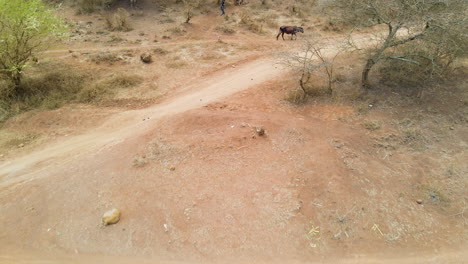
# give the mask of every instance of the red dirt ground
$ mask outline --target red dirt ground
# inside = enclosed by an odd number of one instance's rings
[[[466,250],[467,242],[466,219],[462,213],[466,207],[467,159],[466,147],[468,128],[448,106],[440,106],[437,113],[411,105],[391,105],[392,100],[370,104],[337,103],[324,98],[298,107],[284,100],[295,80],[284,76],[285,69],[275,63],[271,49],[300,48],[298,43],[270,41],[271,37],[237,34],[223,40],[234,45],[266,44],[260,50],[248,51],[245,57],[227,57],[224,63],[182,68],[174,81],[165,77],[172,69],[159,69],[160,65],[129,67],[125,64],[111,66],[118,70],[128,69],[145,76],[144,86],[156,79],[161,82],[157,103],[129,108],[73,105],[56,110],[25,114],[9,121],[4,128],[13,131],[37,131],[44,139],[23,149],[9,151],[0,161],[0,263],[321,263],[461,263],[467,260]],[[99,223],[103,213],[113,208],[121,209],[122,217],[117,224],[104,227]],[[208,16],[194,21],[185,38],[203,31],[199,26],[203,19],[212,23],[216,18]],[[98,67],[74,60],[63,51],[48,54],[52,58],[62,57],[79,67]],[[70,43],[70,49],[91,50],[92,44]],[[166,40],[178,45],[193,45],[193,39]],[[207,33],[195,41],[212,43],[217,40]],[[135,19],[135,27],[149,23],[141,17]],[[366,128],[371,121],[382,125],[377,130]],[[262,137],[256,133],[256,127],[263,127],[266,132]],[[134,31],[127,34],[128,39],[139,37]],[[126,43],[116,49],[133,49]],[[130,66],[140,65],[137,58]]]

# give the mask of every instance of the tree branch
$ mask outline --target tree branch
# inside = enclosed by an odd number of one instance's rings
[[[390,59],[401,60],[407,62],[413,63],[419,65],[421,64],[417,61],[404,58],[406,57],[400,56],[390,56],[386,58]]]

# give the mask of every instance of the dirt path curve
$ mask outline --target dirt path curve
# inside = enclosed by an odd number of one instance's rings
[[[73,137],[60,143],[52,145],[13,160],[7,161],[0,165],[0,188],[34,180],[34,172],[44,168],[51,163],[56,163],[63,158],[67,159],[106,148],[123,141],[127,138],[140,135],[157,124],[157,120],[162,117],[179,113],[206,105],[210,103],[273,78],[281,72],[281,66],[277,65],[272,58],[264,58],[242,64],[238,67],[224,70],[213,76],[206,77],[198,82],[191,85],[182,92],[162,103],[146,109],[140,110],[127,111],[112,117],[101,126],[88,133]]]

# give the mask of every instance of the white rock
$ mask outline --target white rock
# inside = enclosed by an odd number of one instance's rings
[[[109,225],[117,223],[120,219],[120,211],[117,209],[113,209],[109,211],[108,211],[103,215],[102,220],[103,224],[105,225]]]

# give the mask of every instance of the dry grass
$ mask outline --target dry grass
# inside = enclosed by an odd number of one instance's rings
[[[430,184],[426,185],[422,185],[422,195],[424,199],[432,204],[437,205],[443,205],[447,206],[449,202],[448,198],[445,194],[441,187],[435,184]]]
[[[169,68],[176,69],[181,68],[187,65],[187,63],[185,61],[181,60],[181,58],[177,56],[173,56],[172,58],[167,61],[165,65]]]
[[[417,151],[422,151],[426,149],[429,142],[422,132],[417,128],[412,128],[414,129],[409,129],[403,130],[401,138],[401,144],[409,147]]]
[[[223,58],[226,57],[226,56],[216,51],[212,50],[208,50],[203,53],[201,57],[202,60],[218,60]]]
[[[167,31],[172,33],[175,34],[181,35],[186,33],[187,31],[181,26],[174,26],[169,28],[168,27]]]
[[[124,88],[128,88],[140,84],[143,80],[142,76],[134,75],[125,74],[121,75],[118,75],[102,81],[93,84],[87,87],[80,91],[78,95],[77,100],[82,103],[102,103],[103,101],[111,99],[116,93],[118,89]]]
[[[98,64],[103,63],[112,64],[114,63],[122,60],[122,57],[121,57],[115,53],[109,52],[100,52],[100,53],[93,55],[90,56],[90,61],[95,63]]]
[[[243,10],[240,14],[240,24],[246,26],[247,29],[255,33],[262,33],[264,24],[263,25],[262,19],[258,17],[255,13],[250,10]]]
[[[137,168],[145,166],[148,162],[147,158],[144,156],[136,156],[133,161],[132,164],[133,167],[137,167]]]
[[[127,40],[125,39],[121,36],[116,34],[113,34],[109,36],[109,40],[106,42],[111,43],[119,43],[124,42]]]
[[[131,74],[118,74],[110,79],[106,81],[105,80],[106,85],[117,88],[126,88],[138,85],[139,84],[143,81],[143,77],[139,75]]]
[[[235,34],[236,32],[236,31],[232,25],[224,23],[223,25],[219,26],[216,27],[216,30],[226,34]]]
[[[288,92],[288,93],[286,96],[285,100],[292,104],[299,105],[303,104],[307,102],[307,96],[302,89],[297,88]]]
[[[152,48],[152,52],[156,54],[163,55],[165,55],[169,53],[169,51],[165,49],[158,47],[153,49]]]
[[[0,130],[0,154],[2,154],[13,148],[21,148],[25,147],[30,144],[39,139],[39,134],[29,133],[24,134],[22,133],[18,133],[18,131],[12,132],[4,130]]]
[[[79,8],[78,13],[91,13],[104,8],[109,7],[112,2],[112,0],[77,0]]]
[[[62,64],[44,62],[28,69],[19,87],[9,92],[9,94],[4,94],[0,99],[0,122],[4,121],[10,117],[25,111],[31,110],[36,108],[49,109],[55,109],[67,102],[73,101],[86,84],[92,77],[91,73],[77,69],[72,69],[66,65]],[[8,82],[0,82],[0,90],[5,90],[1,86],[8,86]]]
[[[379,121],[369,120],[371,121],[367,121],[361,125],[366,129],[371,131],[375,131],[381,129],[381,123]]]

